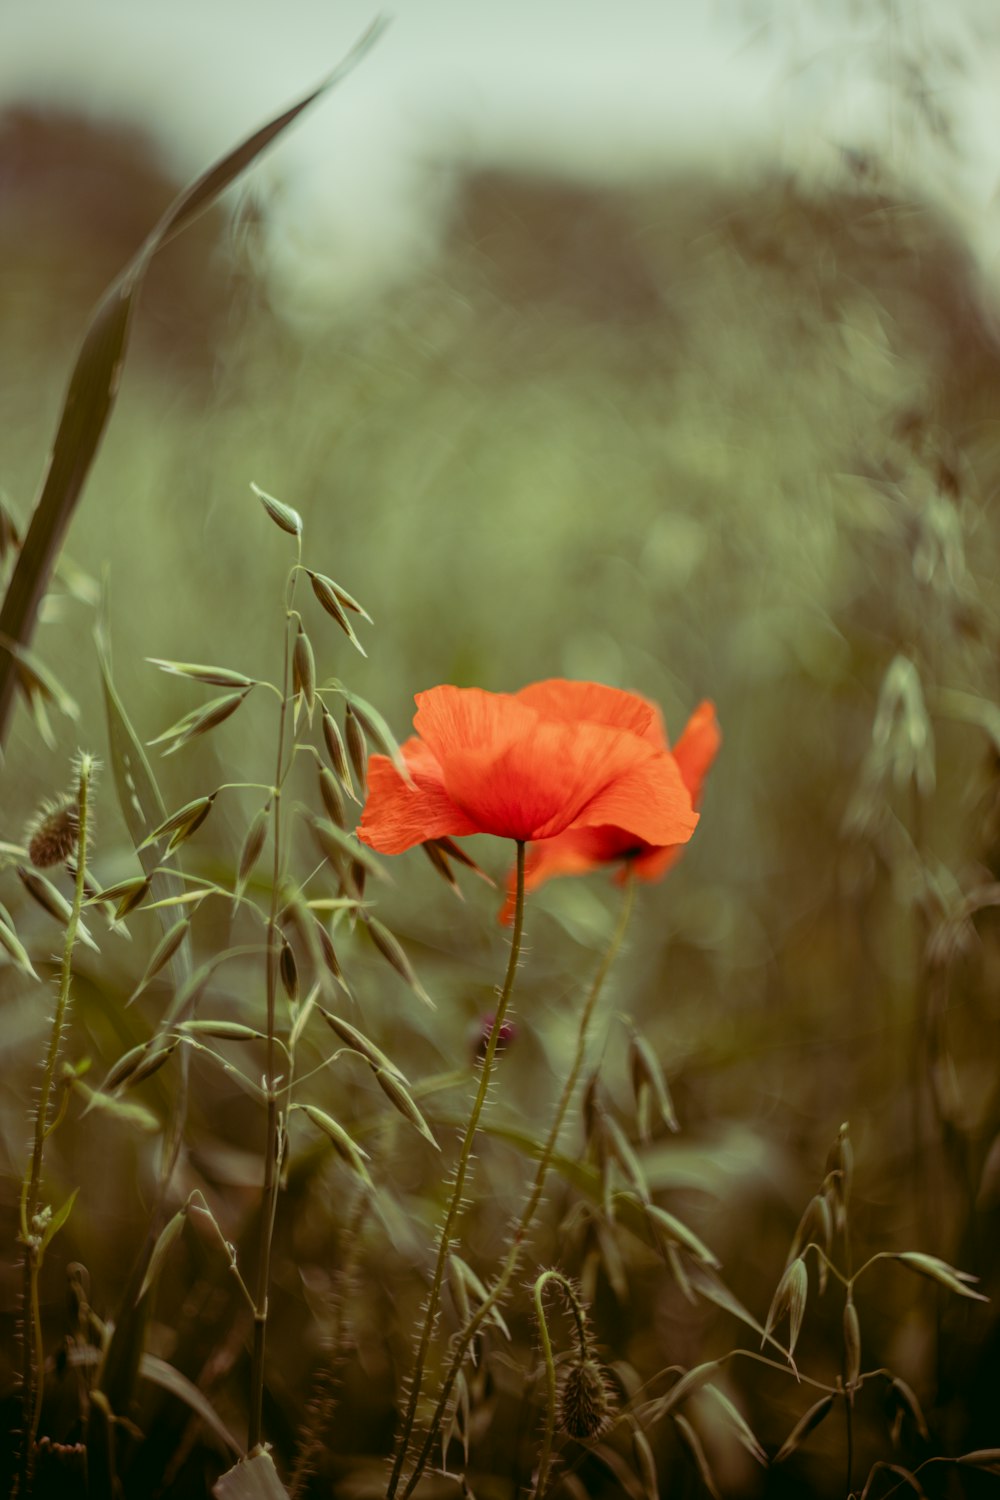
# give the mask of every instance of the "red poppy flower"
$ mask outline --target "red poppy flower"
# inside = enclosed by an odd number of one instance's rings
[[[552,876],[586,873],[601,865],[621,859],[629,862],[619,871],[618,880],[624,880],[627,867],[640,879],[653,882],[663,877],[681,855],[684,843],[672,840],[664,845],[652,840],[630,838],[621,828],[605,825],[572,828],[535,846],[528,853],[525,866],[525,888],[533,889]],[[706,700],[697,706],[671,755],[696,810],[700,802],[704,779],[719,749],[721,738],[713,704]],[[666,736],[659,714],[654,711],[657,746],[669,755]],[[508,896],[500,919],[509,923],[513,912],[513,880],[508,881]]]
[[[401,747],[413,784],[406,783],[386,756],[374,755],[369,761],[369,794],[357,834],[362,841],[382,853],[397,853],[426,840],[485,832],[522,841],[548,840],[574,829],[609,829],[629,847],[683,844],[690,837],[698,818],[676,760],[667,751],[656,707],[638,696],[592,683],[551,679],[507,695],[441,685],[416,696],[415,735]]]

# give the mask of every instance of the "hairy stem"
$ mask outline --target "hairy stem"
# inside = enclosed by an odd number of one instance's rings
[[[408,1401],[387,1493],[387,1500],[394,1500],[409,1446],[431,1341],[436,1322],[442,1284],[454,1227],[459,1213],[475,1135],[491,1079],[496,1051],[513,987],[520,951],[523,924],[525,849],[524,841],[517,840],[517,850],[515,910],[509,960],[481,1069],[479,1085],[462,1144],[451,1196],[439,1237],[437,1258],[425,1314]],[[412,1477],[405,1493],[409,1495],[415,1481]]]
[[[618,923],[592,982],[580,1019],[573,1062],[564,1084],[538,1164],[534,1181],[512,1238],[506,1259],[491,1290],[457,1338],[433,1416],[404,1495],[404,1500],[411,1495],[425,1467],[448,1406],[454,1385],[470,1345],[492,1310],[505,1294],[518,1269],[526,1238],[538,1208],[561,1130],[571,1103],[585,1058],[590,1022],[607,976],[624,940],[633,906],[634,880],[629,873]]]
[[[89,754],[80,757],[77,797],[78,813],[76,876],[71,910],[65,933],[57,999],[35,1118],[32,1156],[23,1180],[20,1201],[20,1240],[24,1247],[24,1302],[22,1428],[18,1492],[27,1496],[31,1486],[35,1444],[44,1393],[44,1356],[39,1293],[39,1276],[44,1253],[43,1227],[37,1222],[44,1144],[61,1115],[49,1123],[49,1110],[62,1034],[70,999],[73,954],[86,890],[86,857],[89,817],[89,797],[93,763]]]
[[[566,1296],[574,1320],[580,1360],[586,1359],[588,1350],[585,1316],[576,1290],[571,1282],[561,1273],[553,1269],[542,1273],[536,1280],[533,1294],[546,1374],[547,1401],[545,1427],[532,1500],[542,1500],[547,1483],[555,1425],[556,1395],[556,1374],[551,1342],[544,1311],[543,1294],[549,1283],[554,1280]]]

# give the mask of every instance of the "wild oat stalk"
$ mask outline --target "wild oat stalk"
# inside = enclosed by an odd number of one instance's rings
[[[534,1181],[513,1234],[507,1256],[493,1287],[454,1341],[449,1365],[428,1430],[404,1492],[404,1500],[411,1495],[428,1461],[447,1408],[457,1378],[471,1343],[486,1320],[507,1291],[517,1272],[527,1236],[538,1209],[560,1133],[573,1097],[585,1057],[590,1024],[607,976],[624,940],[633,907],[634,880],[629,873],[618,923],[592,982],[579,1021],[574,1058],[562,1090],[550,1128],[539,1159]]]
[[[282,692],[279,712],[275,777],[272,791],[273,857],[270,907],[267,926],[266,981],[266,1088],[267,1110],[263,1194],[255,1303],[248,1437],[248,1449],[252,1454],[262,1441],[262,1414],[271,1252],[280,1179],[280,1158],[284,1150],[285,1126],[281,1116],[275,1074],[277,1052],[276,1009],[280,939],[277,921],[283,869],[282,822],[282,784],[293,757],[287,753],[286,738],[292,659],[300,627],[299,616],[292,606],[301,560],[301,524],[295,531],[297,557],[287,586]],[[285,1093],[290,1087],[290,1078],[285,1079]]]
[[[34,1122],[33,1147],[20,1194],[19,1239],[24,1248],[22,1431],[17,1492],[26,1496],[30,1491],[36,1440],[44,1391],[44,1353],[39,1292],[39,1278],[45,1250],[67,1215],[73,1199],[53,1215],[51,1208],[39,1203],[45,1143],[61,1117],[60,1112],[50,1121],[49,1110],[59,1052],[70,999],[73,956],[86,889],[86,857],[90,817],[90,792],[96,764],[90,754],[80,753],[77,766],[76,865],[73,898],[66,927],[59,977],[59,986]]]
[[[491,1080],[496,1050],[512,992],[520,951],[523,925],[525,850],[524,842],[520,840],[515,842],[517,851],[515,908],[509,960],[482,1064],[479,1086],[467,1124],[457,1166],[450,1200],[439,1234],[437,1258],[415,1362],[407,1407],[387,1491],[387,1500],[394,1500],[408,1451],[431,1341],[436,1324],[442,1284],[451,1246],[452,1233],[459,1212],[476,1132]],[[404,1493],[409,1495],[419,1476],[419,1467]]]

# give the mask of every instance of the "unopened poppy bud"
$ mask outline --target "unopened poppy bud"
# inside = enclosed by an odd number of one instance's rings
[[[571,1436],[580,1440],[592,1439],[606,1431],[610,1424],[613,1412],[613,1397],[602,1368],[595,1360],[588,1358],[571,1365],[563,1380],[558,1409],[558,1426]]]
[[[485,1056],[495,1022],[495,1016],[489,1012],[477,1024],[474,1046],[474,1061],[482,1061]],[[494,1056],[498,1056],[516,1039],[518,1028],[513,1021],[505,1020],[500,1024]]]
[[[30,862],[37,868],[48,868],[65,862],[75,851],[78,835],[78,809],[75,799],[62,798],[55,802],[49,801],[44,802],[29,825],[25,834]]]

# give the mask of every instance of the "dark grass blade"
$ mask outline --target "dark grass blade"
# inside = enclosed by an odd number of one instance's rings
[[[87,330],[70,381],[38,500],[0,611],[0,635],[21,646],[27,646],[70,519],[78,502],[112,410],[126,353],[132,312],[152,257],[210,206],[279,134],[318,98],[346,76],[375,43],[388,22],[379,19],[319,87],[250,136],[197,179],[171,205],[135,255],[103,295]],[[16,660],[9,650],[0,647],[0,749],[5,739],[16,686]]]

